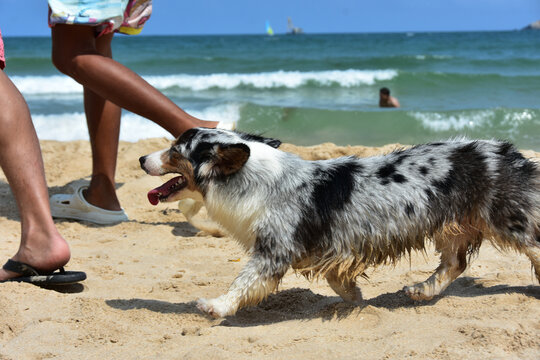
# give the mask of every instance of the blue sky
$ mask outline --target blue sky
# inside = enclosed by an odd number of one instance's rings
[[[311,33],[358,32],[449,31],[484,30],[509,30],[518,29],[532,22],[540,19],[540,0],[273,0],[269,1],[255,0],[198,0],[194,1],[180,0],[155,0],[153,16],[142,33],[147,35],[166,34],[254,34],[264,32],[264,24],[267,19],[278,34],[286,31],[287,17],[291,17],[296,25]],[[0,0],[0,28],[5,36],[48,36],[50,32],[46,21],[47,5],[46,0]]]

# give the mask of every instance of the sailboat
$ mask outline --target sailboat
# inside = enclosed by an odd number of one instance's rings
[[[304,33],[303,32],[302,28],[296,27],[294,25],[290,17],[288,17],[288,30],[287,34],[295,35],[300,34]]]
[[[273,36],[274,34],[274,32],[271,26],[270,25],[269,21],[266,21],[266,31],[269,36]]]

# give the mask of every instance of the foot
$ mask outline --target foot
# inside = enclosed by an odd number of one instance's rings
[[[89,203],[97,207],[107,210],[117,211],[122,210],[118,199],[116,193],[115,184],[103,176],[93,176],[90,183],[89,187],[83,193],[85,200]]]
[[[412,299],[418,301],[426,301],[431,300],[434,296],[433,292],[430,290],[429,285],[428,285],[424,283],[420,283],[412,286],[405,286],[403,289],[406,295],[408,296]]]
[[[195,123],[195,127],[215,128],[218,126],[219,122],[215,121],[211,121],[197,120]]]
[[[220,318],[224,317],[228,315],[233,315],[235,311],[233,311],[224,301],[219,298],[211,299],[208,300],[203,298],[199,298],[197,302],[197,308],[201,311],[215,318]]]
[[[59,234],[50,236],[43,234],[36,234],[31,239],[24,242],[26,246],[22,246],[12,259],[13,260],[25,263],[37,269],[44,271],[53,271],[67,264],[70,258],[70,249],[67,243]],[[0,268],[0,281],[20,276],[19,274],[9,271]]]

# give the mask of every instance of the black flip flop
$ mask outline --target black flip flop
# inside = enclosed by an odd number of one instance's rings
[[[51,285],[67,285],[77,283],[86,279],[86,273],[78,271],[65,271],[63,267],[55,272],[43,272],[38,270],[27,264],[9,259],[3,267],[2,269],[20,274],[21,276],[9,279],[1,282],[22,282],[29,283],[40,286]]]

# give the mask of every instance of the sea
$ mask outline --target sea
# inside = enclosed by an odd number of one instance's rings
[[[340,145],[362,145],[377,146],[389,143],[413,144],[457,137],[505,139],[514,142],[519,148],[540,151],[540,31],[509,31],[501,32],[311,34],[292,35],[136,36],[117,35],[113,41],[113,55],[115,59],[136,72],[186,111],[203,119],[237,123],[237,130],[265,135],[302,146],[330,142]],[[82,87],[56,70],[50,61],[51,43],[50,37],[5,37],[7,73],[27,100],[39,138],[65,141],[88,138],[83,108]],[[136,141],[143,138],[171,136],[157,125],[135,114],[123,111],[121,140]],[[388,87],[403,107],[396,109],[378,108],[378,96],[380,87]]]

